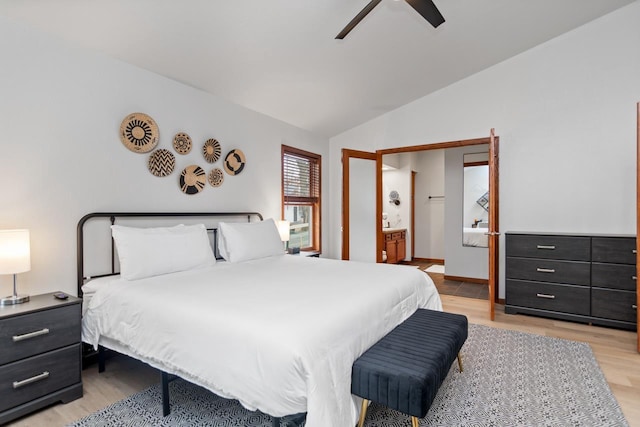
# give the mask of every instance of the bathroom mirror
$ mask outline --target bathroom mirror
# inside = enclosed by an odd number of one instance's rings
[[[464,154],[463,193],[463,246],[476,247],[488,247],[488,220],[489,198],[488,192],[489,178],[488,155],[487,151],[482,153],[470,153]]]

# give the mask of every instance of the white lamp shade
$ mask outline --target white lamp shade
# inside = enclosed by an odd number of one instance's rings
[[[290,240],[290,223],[289,221],[281,220],[282,221],[277,221],[277,225],[281,240],[284,242],[286,242]]]
[[[0,274],[15,274],[29,271],[31,267],[30,262],[30,241],[29,230],[0,230]]]

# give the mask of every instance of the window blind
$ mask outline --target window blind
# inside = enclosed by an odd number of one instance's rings
[[[316,199],[320,197],[320,174],[319,159],[289,152],[283,153],[283,186],[285,202],[292,201],[300,201],[301,198]]]

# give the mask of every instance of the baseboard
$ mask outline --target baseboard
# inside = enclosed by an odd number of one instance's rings
[[[429,262],[437,264],[441,264],[444,265],[444,259],[428,258],[423,258],[415,257],[411,259],[413,260],[411,261],[424,262]]]
[[[486,279],[470,278],[466,277],[454,276],[450,276],[445,274],[444,277],[445,280],[459,281],[464,282],[481,284],[488,285],[488,280]]]

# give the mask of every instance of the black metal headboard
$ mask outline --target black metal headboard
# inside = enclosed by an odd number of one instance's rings
[[[100,212],[87,214],[80,219],[77,226],[77,287],[78,297],[82,296],[82,287],[86,278],[84,268],[84,251],[85,253],[84,238],[85,226],[87,222],[93,219],[108,219],[111,225],[115,224],[117,219],[129,218],[148,219],[156,219],[161,218],[169,220],[173,218],[177,219],[186,217],[190,218],[215,219],[229,219],[238,222],[242,219],[246,219],[247,222],[251,222],[252,218],[264,219],[259,212]],[[111,272],[103,274],[91,275],[95,278],[118,274],[116,270],[114,241],[111,238]],[[216,228],[207,228],[207,230],[214,233],[214,249],[217,257],[216,232]]]

